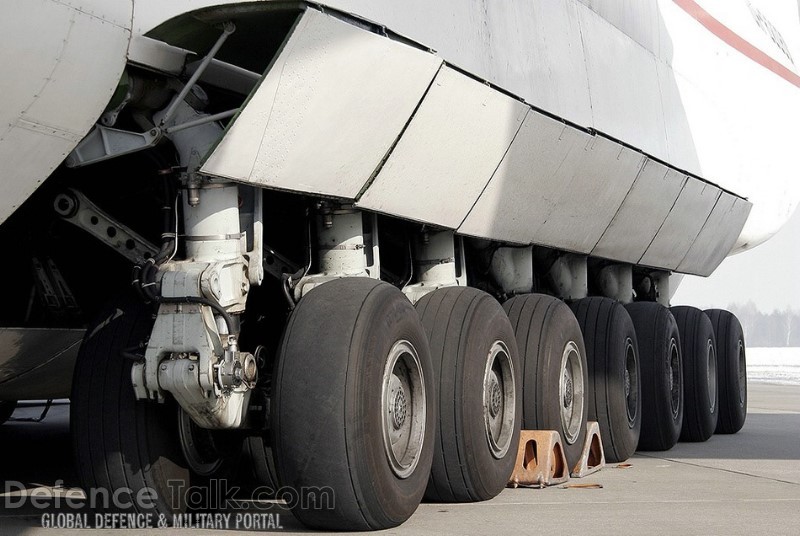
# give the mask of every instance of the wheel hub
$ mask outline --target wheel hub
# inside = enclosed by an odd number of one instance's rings
[[[670,348],[667,366],[669,381],[669,388],[671,395],[671,406],[673,418],[677,418],[680,411],[681,405],[682,392],[681,377],[682,373],[681,369],[680,356],[677,343],[674,338],[670,342]]]
[[[717,398],[717,377],[716,354],[713,342],[710,338],[707,342],[707,378],[708,390],[709,408],[712,413],[716,410]]]
[[[745,405],[747,381],[746,372],[746,364],[745,349],[743,341],[739,339],[737,347],[738,358],[739,400],[740,407]]]
[[[630,396],[631,381],[630,380],[630,372],[626,369],[624,373],[624,390],[626,398]]]
[[[625,351],[626,355],[625,359],[624,382],[626,405],[626,410],[629,426],[633,426],[638,415],[638,409],[639,401],[638,397],[639,391],[639,380],[638,363],[632,340],[627,338],[625,345]]]
[[[569,408],[573,401],[573,388],[574,388],[572,379],[567,371],[565,371],[564,379],[565,385],[565,391],[563,399],[563,408]]]
[[[401,386],[395,393],[392,405],[392,418],[394,430],[400,430],[405,422],[406,420],[408,408],[405,393]]]
[[[584,405],[583,362],[578,347],[574,341],[569,341],[563,350],[561,364],[561,378],[559,389],[561,404],[560,413],[561,425],[564,432],[564,440],[569,444],[574,444],[577,440],[584,425],[583,412]]]
[[[489,408],[491,417],[496,417],[500,413],[502,404],[502,394],[499,382],[495,374],[492,374],[490,381],[490,401]]]
[[[211,476],[224,464],[226,456],[218,444],[216,434],[211,430],[203,429],[196,425],[182,408],[178,408],[178,422],[180,445],[187,463],[194,472],[202,476]]]
[[[420,458],[425,435],[426,410],[426,395],[423,372],[420,359],[415,348],[409,341],[402,340],[395,343],[389,353],[384,370],[381,403],[381,407],[384,449],[392,470],[399,478],[407,478],[413,473]]]
[[[488,354],[483,383],[483,389],[485,432],[492,454],[495,458],[500,459],[508,452],[513,434],[515,414],[515,373],[508,349],[504,343],[498,340],[493,343]]]

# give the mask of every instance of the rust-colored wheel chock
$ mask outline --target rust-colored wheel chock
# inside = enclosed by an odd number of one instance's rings
[[[571,475],[574,478],[582,478],[598,471],[605,466],[605,459],[598,422],[590,421],[587,424],[587,432],[584,447],[580,458],[578,462],[572,470]]]
[[[508,487],[531,486],[544,487],[563,483],[569,480],[569,474],[560,436],[557,431],[522,430],[520,436],[520,442],[514,471],[509,481]]]
[[[521,430],[519,448],[514,471],[507,486],[515,488],[521,486],[542,487],[560,484],[568,481],[570,477],[560,435],[555,431]],[[605,466],[605,458],[600,435],[598,422],[587,422],[587,433],[581,457],[571,472],[572,477],[581,478],[596,472]]]

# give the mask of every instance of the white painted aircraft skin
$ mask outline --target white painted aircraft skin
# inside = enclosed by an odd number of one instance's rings
[[[126,54],[130,40],[133,10],[133,0],[82,0],[78,1],[34,0],[4,0],[0,6],[0,67],[4,74],[0,80],[0,169],[0,223],[6,219],[62,162],[98,119],[116,88],[126,63]]]
[[[484,0],[445,0],[432,3],[425,0],[327,0],[321,3],[378,23],[436,50],[444,59],[525,99],[530,104],[582,126],[597,129],[677,167],[706,179],[753,202],[754,207],[734,251],[740,251],[754,246],[772,236],[788,219],[800,200],[800,189],[794,155],[799,140],[790,117],[800,117],[800,88],[754,61],[698,21],[697,7],[730,29],[737,36],[796,74],[798,69],[785,53],[800,62],[800,17],[795,0],[643,0],[635,2],[612,0],[552,0],[544,2],[491,2]],[[196,6],[234,2],[170,2],[167,7],[157,0],[136,0],[135,27],[143,33],[168,19]],[[609,23],[619,31],[604,31]],[[778,47],[775,37],[786,46]]]
[[[800,21],[797,2],[766,0],[645,0],[625,3],[625,11],[613,0],[552,0],[545,2],[494,3],[484,0],[398,1],[384,0],[326,0],[323,4],[377,23],[434,49],[443,60],[522,98],[532,106],[583,128],[593,129],[753,202],[753,208],[733,250],[751,247],[767,239],[785,223],[800,198],[794,154],[798,139],[792,118],[800,117],[800,89],[792,80],[748,56],[708,26],[715,21],[797,77],[792,58],[800,59]],[[4,176],[0,188],[0,221],[4,220],[63,159],[97,119],[114,90],[125,63],[129,42],[169,19],[195,9],[232,2],[221,0],[135,0],[109,3],[101,0],[14,0],[3,3],[1,62],[5,72],[21,73],[14,79],[6,77],[0,117],[8,127],[0,140],[0,165]]]

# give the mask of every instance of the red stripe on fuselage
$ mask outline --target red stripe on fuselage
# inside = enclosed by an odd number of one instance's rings
[[[781,77],[797,87],[800,87],[800,76],[789,69],[741,37],[714,17],[700,6],[695,0],[673,0],[676,4],[721,40],[747,57]]]

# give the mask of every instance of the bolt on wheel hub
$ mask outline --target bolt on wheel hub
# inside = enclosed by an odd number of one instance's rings
[[[573,401],[573,380],[565,370],[565,375],[564,379],[565,385],[565,390],[563,400],[563,408],[569,408]]]
[[[395,393],[392,408],[394,430],[399,430],[405,422],[407,414],[407,403],[404,390],[400,387]]]
[[[559,395],[561,404],[560,413],[561,426],[564,433],[564,439],[567,444],[574,444],[577,440],[585,423],[583,419],[584,397],[585,388],[583,379],[584,375],[583,362],[577,345],[573,341],[569,341],[564,348],[560,365],[562,373],[559,388]]]
[[[624,372],[624,387],[625,395],[626,397],[630,396],[631,388],[630,371],[626,369]]]
[[[500,413],[502,405],[502,394],[500,386],[498,380],[494,374],[490,382],[491,383],[490,390],[490,403],[489,407],[491,416],[496,417]]]

